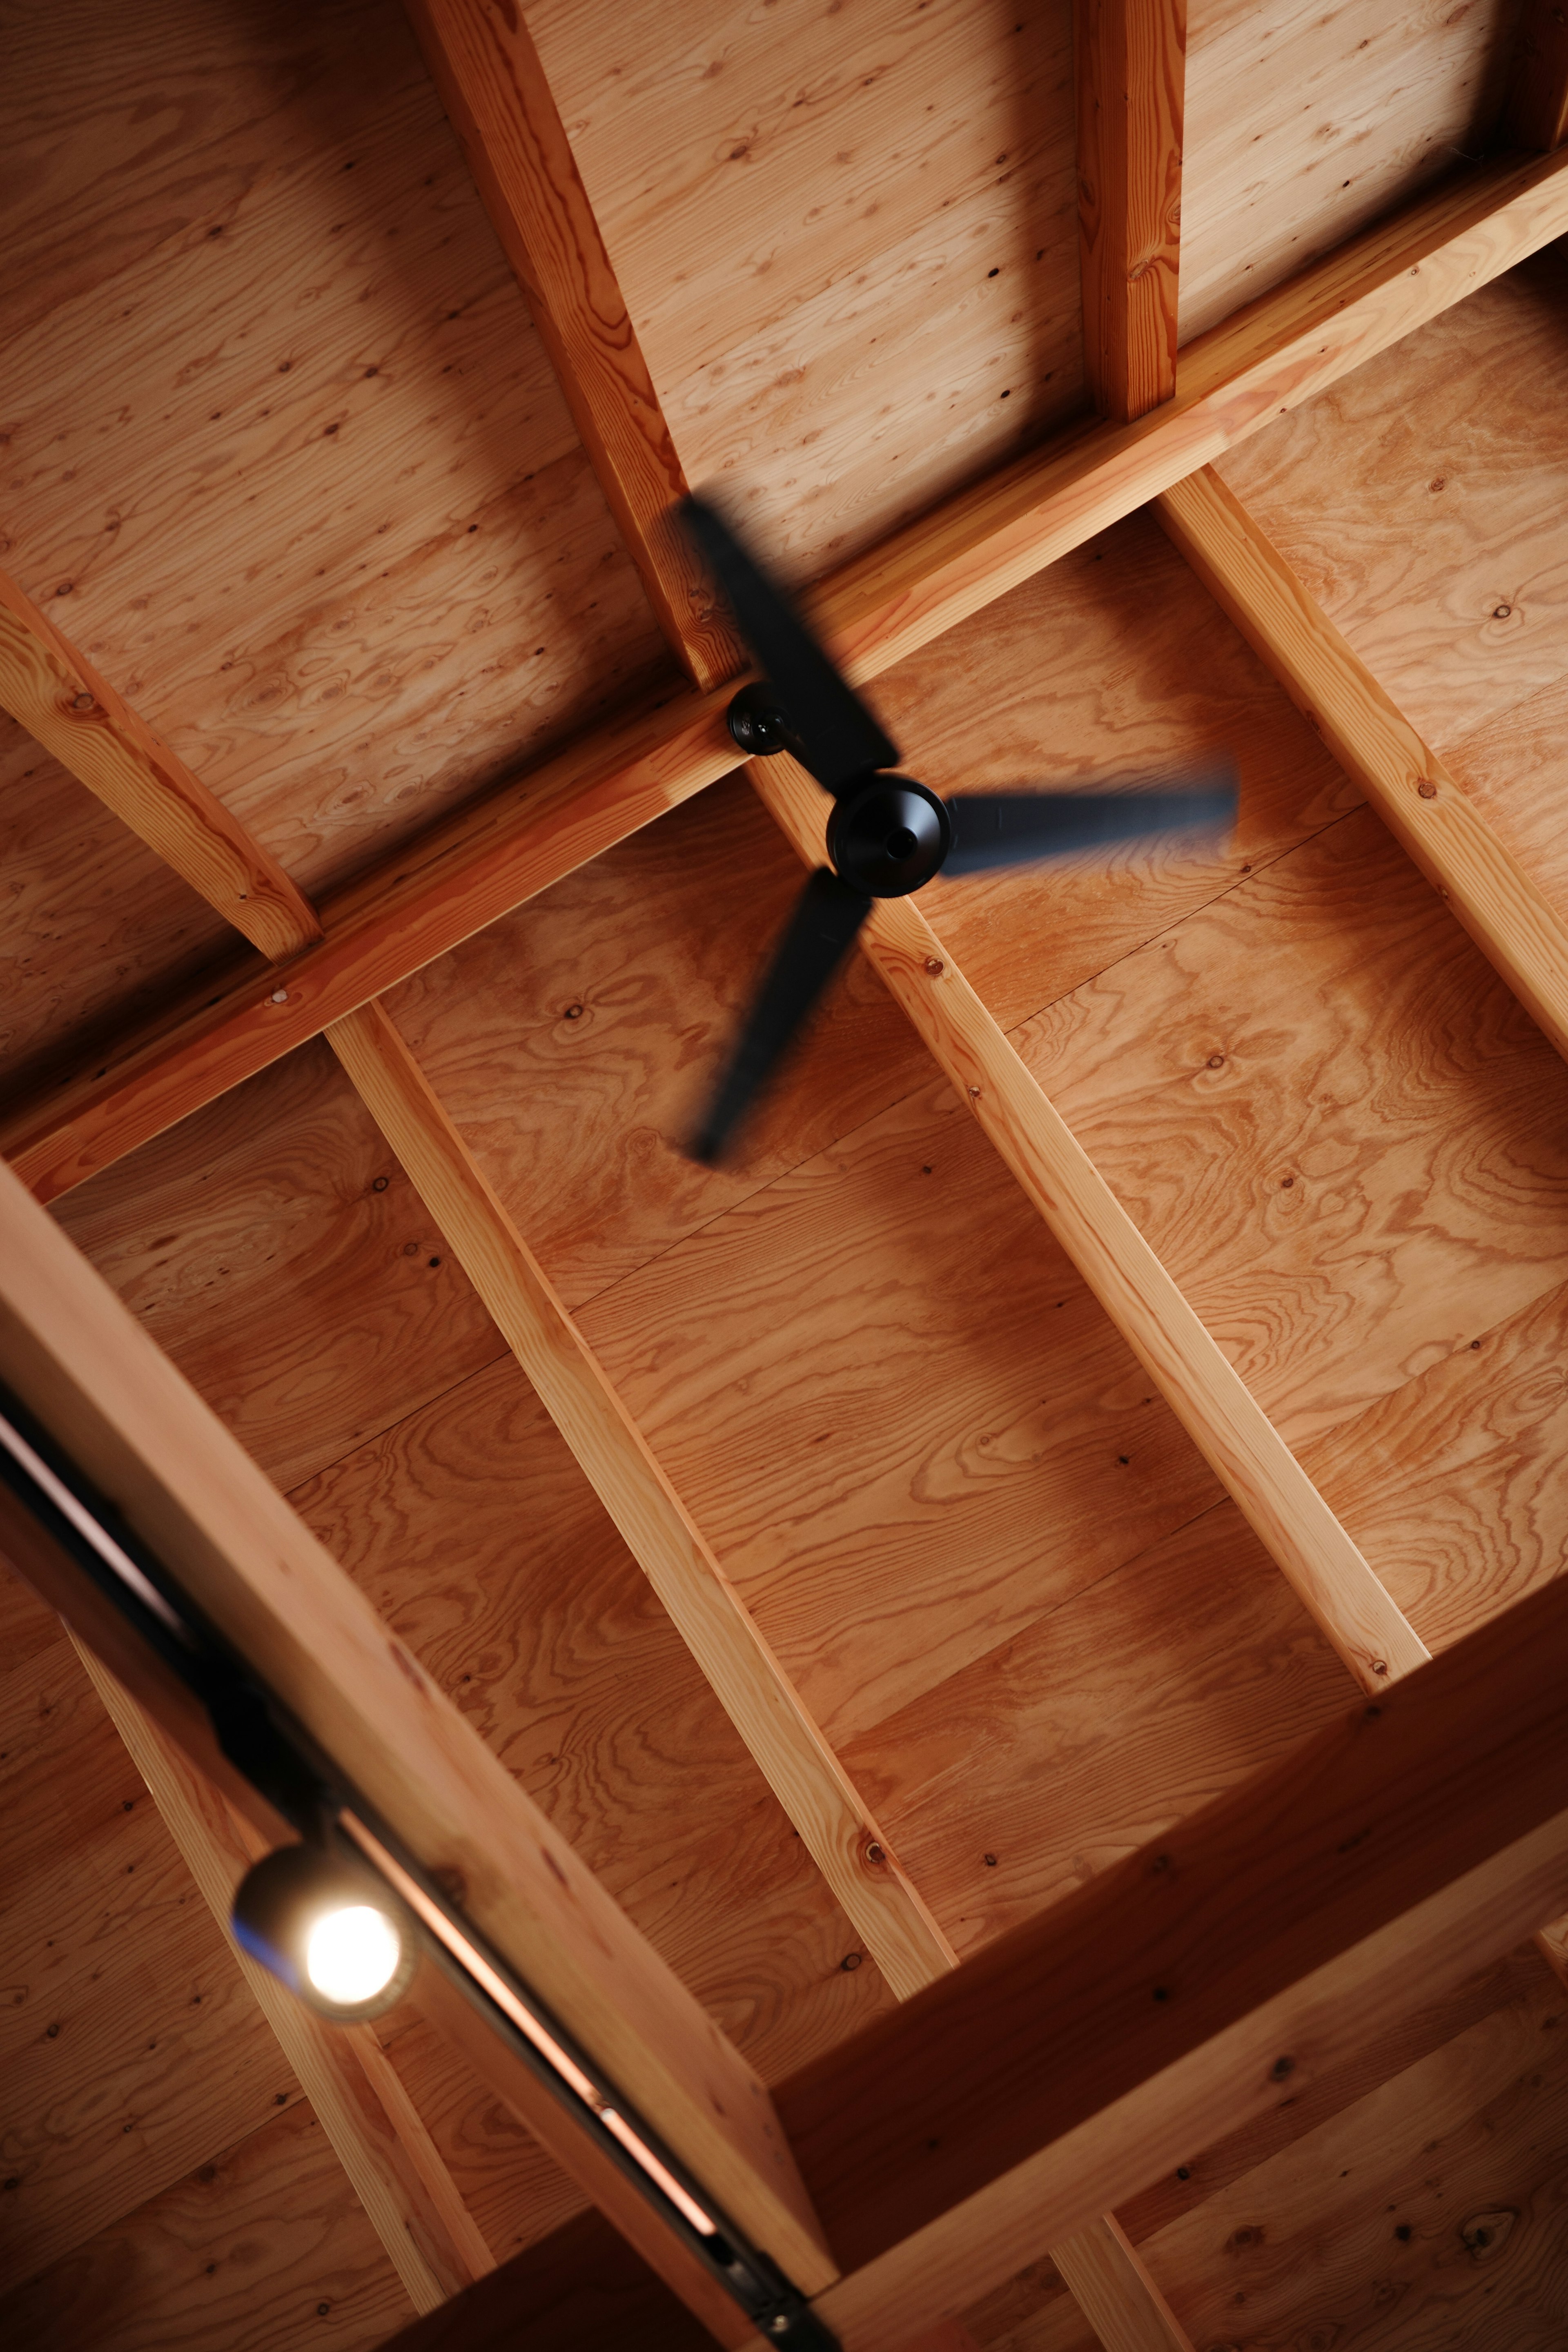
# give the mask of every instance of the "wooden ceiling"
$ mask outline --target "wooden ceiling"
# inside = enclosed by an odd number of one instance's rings
[[[6,18],[0,565],[15,584],[0,724],[2,1146],[83,1251],[766,2084],[779,2084],[1342,1716],[1348,1704],[1552,1580],[1568,1536],[1568,1018],[1566,229],[1549,9],[1413,0],[1190,0],[1174,399],[1121,426],[1082,315],[1073,11],[1061,0],[538,1],[530,34],[679,474],[722,486],[937,790],[1182,772],[1226,749],[1241,774],[1241,821],[1226,848],[944,883],[885,915],[731,1160],[700,1169],[679,1148],[821,832],[804,779],[731,764],[721,622],[667,590],[616,449],[586,448],[546,347],[431,76],[394,1],[73,0]],[[74,2352],[358,2352],[574,2220],[584,2195],[414,2003],[353,2058],[262,2004],[203,1898],[242,1864],[243,1835],[9,1577],[1,1667],[0,2334]],[[1531,1945],[1447,1990],[1117,2209],[1178,2334],[1097,2335],[1050,2226],[931,2347],[1039,2352],[1126,2345],[1516,2352],[1568,2339],[1568,1993]],[[185,824],[153,844],[122,820],[128,772],[196,812],[201,888]],[[749,1718],[756,1628],[786,1677],[776,1733]],[[459,28],[508,12],[424,0],[449,99]],[[879,1878],[851,1850],[868,1820],[898,1862]]]

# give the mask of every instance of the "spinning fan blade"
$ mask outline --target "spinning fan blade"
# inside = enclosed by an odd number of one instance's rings
[[[1024,864],[1126,840],[1179,830],[1228,831],[1235,822],[1237,795],[1233,775],[1224,769],[1211,778],[1184,788],[1158,791],[1033,793],[953,795],[946,800],[954,839],[942,868],[948,877]]]
[[[691,1147],[691,1157],[710,1164],[718,1159],[728,1138],[772,1072],[848,950],[874,902],[826,867],[813,871],[763,980],[737,1045]]]
[[[896,767],[899,751],[810,634],[791,605],[757,566],[721,517],[703,501],[689,496],[675,511],[731,608],[742,634],[784,708],[804,765],[832,793],[868,772]]]

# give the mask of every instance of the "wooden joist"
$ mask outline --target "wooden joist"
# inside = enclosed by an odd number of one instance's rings
[[[865,681],[1373,356],[1568,228],[1568,160],[1559,156],[1493,166],[1444,190],[1337,252],[1184,351],[1175,398],[1131,425],[1103,425],[1022,459],[836,575],[805,602],[853,678]],[[99,1069],[16,1113],[0,1134],[0,1148],[43,1198],[51,1198],[262,1067],[736,764],[719,694],[689,695],[591,738],[418,841],[321,912],[326,939],[291,966],[282,1004],[268,975],[246,980],[153,1035],[131,1041]]]
[[[275,962],[292,956],[321,935],[312,908],[284,870],[9,577],[0,572],[0,705],[241,932]]]
[[[1568,1664],[1568,1584],[1558,1580],[1018,1930],[778,2090],[780,2113],[849,2273],[817,2302],[848,2352],[889,2352],[941,2314],[958,2312],[1030,2259],[1049,2215],[1082,2226],[1212,2140],[1268,2111],[1512,1945],[1568,1896],[1568,1727],[1560,1696]]]
[[[906,1997],[957,1964],[951,1945],[900,1866],[888,1836],[871,1815],[657,1460],[633,1418],[451,1120],[384,1007],[364,1007],[327,1032],[331,1044],[693,1654],[893,1991]]]
[[[1115,2216],[1106,2212],[1069,2238],[1051,2245],[1050,2256],[1106,2352],[1193,2352],[1190,2340]]]
[[[1102,415],[1125,423],[1173,397],[1176,384],[1178,280],[1186,45],[1186,0],[1075,0],[1073,26],[1077,113],[1079,211],[1085,366],[1089,387]]]
[[[1256,521],[1212,467],[1206,467],[1163,496],[1154,508],[1164,528],[1208,589],[1381,815],[1399,842],[1561,1054],[1568,1056],[1568,924],[1515,861],[1480,811],[1380,686]]]
[[[763,2086],[721,2032],[544,1819],[475,1731],[438,1691],[242,1449],[10,1171],[0,1170],[0,1376],[46,1423],[132,1526],[426,1867],[463,1886],[462,1908],[714,2198],[810,2292],[835,2272]],[[547,2098],[530,2126],[570,2164],[581,2134]],[[138,1655],[132,1694],[162,1721],[170,1685]],[[43,1596],[72,1619],[81,1579],[58,1571]],[[690,2292],[692,2264],[673,2244],[672,2284]],[[639,2231],[647,2210],[634,2190],[618,2191]],[[14,1564],[39,1584],[38,1546]],[[91,1614],[78,1629],[97,1648]]]
[[[912,899],[879,901],[860,937],[867,954],[1018,1181],[1359,1684],[1373,1691],[1426,1660],[1427,1651],[1052,1105]],[[821,862],[826,796],[784,754],[750,767],[756,788],[806,863]]]
[[[591,462],[666,635],[699,688],[713,688],[745,667],[689,548],[666,526],[667,510],[688,486],[552,96],[521,10],[489,0],[409,0],[409,11],[434,79],[493,225],[523,290]]]
[[[432,2310],[495,2267],[494,2260],[371,2028],[330,2028],[236,1946],[235,1959],[273,2031],[416,2311]],[[76,1643],[83,1665],[119,1730],[198,1887],[226,1935],[232,1895],[247,1868],[268,1846],[83,1643]]]

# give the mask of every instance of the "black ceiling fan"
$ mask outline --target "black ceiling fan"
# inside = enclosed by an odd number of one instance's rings
[[[788,751],[836,798],[826,837],[830,864],[811,874],[689,1149],[700,1162],[714,1162],[847,953],[877,898],[909,896],[942,872],[953,876],[1010,866],[1178,829],[1228,830],[1235,818],[1237,793],[1228,762],[1172,789],[940,795],[896,770],[899,751],[718,511],[689,496],[673,510],[730,607],[764,678],[740,688],[728,707],[728,728],[740,749],[757,757]]]

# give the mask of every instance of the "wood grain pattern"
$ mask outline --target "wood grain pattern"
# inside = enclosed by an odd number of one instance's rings
[[[715,688],[747,666],[685,541],[668,530],[668,510],[688,486],[529,27],[520,10],[490,0],[411,0],[410,12],[426,59],[492,222],[522,289],[600,485],[667,640],[699,688]]]
[[[5,1378],[57,1426],[90,1476],[116,1493],[127,1516],[324,1745],[423,1861],[463,1871],[468,1913],[642,2110],[745,2227],[756,2228],[796,2274],[815,2284],[829,2272],[760,2084],[458,1716],[444,1702],[296,1517],[12,1175],[0,1173],[11,1240],[4,1249]]]
[[[5,2080],[0,2205],[0,2268],[8,2287],[28,2278],[217,2151],[254,2131],[299,2094],[291,2073],[245,1994],[234,1965],[55,1616],[7,1572],[0,1580],[5,1657],[0,1863],[5,1899],[0,1914],[0,2063]]]
[[[634,0],[612,19],[571,0],[549,0],[528,16],[688,477],[735,481],[797,582],[868,543],[1078,412],[1082,404],[1069,21],[1066,9],[1028,0],[1010,13],[940,0],[924,8],[873,0],[824,20],[809,0],[783,0],[765,13],[726,0],[675,19],[654,0]]]
[[[1192,2352],[1191,2341],[1114,2216],[1107,2215],[1070,2239],[1054,2243],[1050,2254],[1097,2342],[1108,2352]]]
[[[1259,526],[1212,468],[1204,468],[1155,502],[1161,520],[1205,584],[1274,673],[1425,876],[1558,1050],[1568,1055],[1568,925],[1525,873],[1454,779],[1319,607]]]
[[[1175,391],[1187,0],[1074,0],[1074,32],[1079,230],[1086,377],[1100,414],[1126,422],[1172,397]]]
[[[1351,1671],[1367,1690],[1420,1663],[1426,1651],[1203,1323],[910,900],[879,901],[861,936],[867,951],[1038,1211]],[[789,777],[779,775],[783,760],[752,768],[756,788],[808,863],[819,858],[825,797],[792,762]]]
[[[1312,2333],[1386,2352],[1443,2339],[1488,2347],[1502,2339],[1549,2341],[1562,2323],[1560,2188],[1568,2129],[1561,1990],[1544,1980],[1419,2060],[1234,2181],[1222,2184],[1144,2242],[1201,2344],[1232,2340],[1239,2313],[1252,2340],[1311,2343]],[[1031,2312],[1021,2295],[999,2327],[971,2313],[967,2323],[989,2352],[1092,2352],[1092,2344],[1062,2300]]]
[[[310,1482],[290,1498],[418,1659],[766,2080],[787,2072],[885,2008],[889,1998],[873,1964],[844,1968],[860,1947],[665,1612],[512,1358],[509,1354]],[[455,2153],[450,2135],[442,2140],[468,2191],[474,2167],[504,2199],[501,2164],[510,2147]],[[425,2111],[435,2080],[418,2051],[416,2095]],[[465,1570],[461,1583],[451,1573],[457,1529]],[[399,2024],[395,2052],[402,2064],[408,2033]],[[449,2135],[469,2128],[453,2115]]]
[[[1568,1087],[1559,1059],[1369,810],[1353,814],[1029,1024],[1017,1039],[1022,1055],[1291,1444],[1301,1446],[1559,1285],[1568,1265],[1561,1107]]]
[[[39,27],[6,106],[30,104],[29,145],[53,147],[44,173],[17,200],[33,237],[65,232],[66,267],[37,310],[37,277],[18,289],[31,319],[25,330],[1,299],[7,349],[6,562],[35,602],[64,617],[75,643],[197,767],[205,782],[315,898],[526,758],[538,760],[656,676],[670,676],[649,612],[403,16],[392,0],[334,0],[310,32],[261,11],[219,30],[185,0],[157,0],[134,44],[105,37],[118,76],[45,74],[49,40]],[[146,148],[146,121],[157,120],[163,149],[147,179],[129,159]],[[101,211],[129,197],[129,234],[118,244]],[[146,236],[149,194],[162,184],[162,235]],[[224,97],[192,74],[192,58],[206,58]]]
[[[1182,335],[1187,341],[1339,242],[1451,173],[1457,160],[1488,153],[1502,99],[1512,9],[1510,0],[1488,0],[1463,12],[1429,10],[1420,0],[1369,0],[1308,10],[1276,0],[1207,0],[1193,12],[1187,73],[1186,173],[1183,226]]]
[[[482,1305],[327,1047],[316,1043],[160,1139],[62,1203],[58,1223],[279,1486],[292,1486],[497,1357],[500,1345]]]
[[[952,1949],[784,1673],[616,1391],[461,1139],[388,1014],[377,1004],[331,1027],[329,1040],[444,1231],[509,1344],[702,1668],[893,1991],[907,1995],[955,1964]]]
[[[965,1961],[1279,1758],[1342,1711],[1348,1687],[1342,1666],[1228,1498],[1215,1504],[861,1733],[844,1748],[846,1761],[878,1803]]]
[[[1542,251],[1337,387],[1217,462],[1219,471],[1411,722],[1451,763],[1465,739],[1560,684],[1568,671],[1568,586],[1559,516],[1568,489],[1568,429],[1553,397],[1568,349],[1563,306],[1568,259],[1556,246]],[[1521,767],[1512,786],[1527,818],[1534,779]],[[1540,824],[1542,847],[1551,849],[1552,827]]]
[[[1563,12],[1550,0],[1524,0],[1515,35],[1502,131],[1509,144],[1551,151],[1561,145],[1568,131],[1568,31]]]
[[[894,2344],[912,2315],[955,2309],[964,2276],[982,2292],[1014,2268],[997,2235],[1059,2192],[1063,2221],[1100,2207],[1114,2132],[1128,2189],[1157,2174],[1226,2103],[1261,2113],[1289,2074],[1342,2059],[1388,2008],[1452,1982],[1483,1944],[1503,1950],[1565,1884],[1561,1803],[1568,1775],[1555,1731],[1554,1664],[1542,1654],[1568,1629],[1568,1589],[1554,1586],[1521,1605],[1160,1842],[881,2021],[827,2073],[815,2068],[780,2094],[794,2146],[827,2209],[851,2273],[818,2303],[854,2352]],[[900,2064],[900,2043],[919,2042],[920,2063]],[[1044,2013],[1037,1993],[1043,1976],[1056,1995]],[[1082,2120],[1110,2099],[1098,2127]]]
[[[1356,243],[1190,350],[1179,395],[1151,418],[1077,436],[1070,451],[1025,460],[837,576],[810,602],[818,625],[858,681],[878,673],[1373,354],[1536,249],[1568,222],[1568,167],[1551,158],[1480,174]],[[718,714],[680,700],[667,713],[656,744],[591,742],[548,768],[538,781],[546,795],[559,785],[582,796],[581,822],[563,851],[548,811],[523,874],[508,858],[495,881],[448,871],[422,887],[392,887],[379,919],[374,896],[347,894],[341,932],[325,908],[326,943],[297,965],[288,1007],[254,990],[195,1013],[170,1037],[132,1042],[108,1069],[13,1118],[0,1139],[7,1154],[47,1198],[400,979],[574,863],[726,770]],[[492,851],[484,814],[457,837]]]
[[[7,715],[0,715],[0,856],[7,878],[6,918],[0,941],[0,1085],[7,1100],[17,1101],[58,1086],[62,1073],[82,1067],[131,1027],[152,1027],[199,991],[209,997],[243,965],[261,961],[229,926]]]
[[[237,1946],[238,1969],[287,2058],[416,2312],[432,2310],[493,2266],[493,2258],[466,2212],[397,2077],[367,2027],[333,2032]],[[111,1675],[79,1643],[84,1670],[137,1766],[219,1928],[226,1932],[232,1896],[248,1867],[268,1849]]]
[[[285,979],[267,971],[191,1007],[173,1027],[137,1042],[60,1093],[41,1113],[23,1109],[3,1134],[6,1156],[49,1199],[261,1069],[449,947],[731,768],[735,752],[717,702],[692,699],[649,711],[489,797],[321,908],[325,939],[296,959]]]
[[[10,578],[0,572],[0,704],[253,943],[277,962],[321,936],[317,917],[286,873],[172,749],[160,739]]]
[[[326,2336],[344,2352],[372,2352],[410,2315],[407,2300],[309,2105],[300,2101],[246,2139],[214,2154],[156,2194],[139,2198],[133,2184],[124,2208],[87,2242],[0,2302],[0,2323],[17,2352],[43,2352],[68,2341],[75,2352],[310,2352]]]

